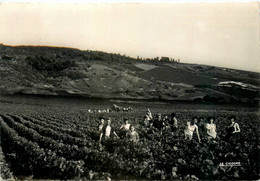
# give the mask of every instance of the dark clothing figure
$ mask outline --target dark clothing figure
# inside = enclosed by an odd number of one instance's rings
[[[225,130],[227,131],[226,137],[226,141],[230,141],[231,135],[232,137],[234,130],[235,132],[235,128],[233,127],[229,127]]]
[[[197,126],[198,124],[199,134],[203,137],[204,137],[208,134],[207,133],[206,125],[201,118],[200,120],[199,118],[198,122]]]
[[[145,119],[143,123],[143,124],[145,127],[149,127],[150,125],[150,121],[146,119]]]
[[[227,131],[226,137],[226,141],[227,141],[229,142],[231,138],[232,136],[233,138],[235,134],[236,135],[235,137],[240,133],[240,129],[239,124],[235,122],[235,118],[236,117],[233,116],[229,117],[230,123],[231,124],[227,127],[226,131]]]
[[[176,115],[177,114],[173,113],[172,112],[171,117],[169,121],[169,123],[171,130],[171,132],[176,132],[176,131],[178,127],[178,121],[176,117]]]
[[[176,118],[174,119],[169,120],[169,124],[171,129],[171,132],[175,132],[177,129],[178,128]]]
[[[164,122],[161,120],[156,119],[153,123],[153,126],[159,130],[162,130],[164,126]]]
[[[156,118],[153,122],[153,127],[159,130],[162,130],[163,129],[165,125],[162,119],[161,114],[157,114]]]
[[[150,127],[151,122],[152,121],[148,119],[147,116],[144,116],[144,121],[139,123],[141,124],[141,125],[145,127]]]

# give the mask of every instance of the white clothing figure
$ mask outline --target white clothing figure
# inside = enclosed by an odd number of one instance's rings
[[[215,139],[217,135],[216,130],[216,124],[214,124],[214,119],[215,118],[211,117],[207,119],[210,121],[208,122],[210,123],[206,124],[206,126],[208,137],[209,139],[214,138]]]

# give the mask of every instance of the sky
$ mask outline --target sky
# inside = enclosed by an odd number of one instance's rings
[[[131,0],[127,3],[113,0],[109,1],[89,1],[84,3],[79,0],[73,3],[69,1],[61,1],[33,2],[19,2],[8,0],[0,2],[0,43],[7,45],[38,45],[57,46],[78,48],[82,50],[96,50],[114,53],[118,53],[133,57],[143,57],[145,58],[167,56],[171,58],[178,59],[182,62],[204,64],[260,72],[260,13],[259,2],[207,2],[181,1],[177,0],[173,2],[166,0],[162,2],[154,1],[143,1]]]

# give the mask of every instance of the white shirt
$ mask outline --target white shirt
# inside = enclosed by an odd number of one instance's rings
[[[100,124],[99,127],[99,131],[102,131],[104,125]]]
[[[128,123],[124,125],[122,125],[120,129],[124,128],[124,129],[128,131],[130,129],[130,125],[132,125]]]
[[[111,126],[107,126],[105,132],[105,136],[109,137],[111,132]]]
[[[152,115],[151,112],[147,112],[146,117],[148,118],[146,119],[150,121],[152,119]]]
[[[216,125],[214,124],[207,124],[206,126],[208,135],[213,136],[211,137],[216,138]]]
[[[188,125],[185,130],[185,133],[191,135],[193,135],[193,132],[196,130],[194,129],[198,129],[197,125]]]

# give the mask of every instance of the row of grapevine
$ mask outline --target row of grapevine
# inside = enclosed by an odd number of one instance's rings
[[[51,150],[56,154],[63,157],[70,159],[74,159],[76,160],[87,154],[88,154],[89,149],[80,149],[85,151],[82,152],[83,155],[79,154],[78,155],[79,147],[76,145],[69,145],[50,138],[50,137],[43,136],[38,133],[38,132],[31,128],[29,128],[20,123],[16,122],[10,117],[6,115],[4,116],[2,116],[2,117],[8,126],[12,128],[21,136],[31,141],[38,143],[40,147],[45,148]]]
[[[22,172],[28,174],[34,175],[35,178],[46,178],[50,179],[52,178],[57,179],[55,178],[71,179],[77,177],[79,177],[81,173],[83,173],[82,167],[85,163],[81,160],[78,161],[68,160],[63,157],[57,156],[55,152],[52,151],[45,148],[41,148],[37,142],[30,141],[24,137],[19,135],[15,130],[8,126],[2,118],[0,117],[1,132],[2,146],[5,150],[5,152],[11,153],[15,155],[13,161],[12,166],[13,164],[14,170],[19,168],[21,173]],[[18,163],[22,164],[22,165],[16,164]],[[20,167],[15,168],[18,165]]]
[[[71,122],[67,121],[66,122],[62,120],[56,120],[45,118],[38,117],[34,117],[28,118],[29,117],[24,117],[24,119],[26,119],[30,121],[40,125],[42,126],[46,126],[49,128],[53,129],[62,133],[70,134],[70,135],[74,137],[87,138],[87,137],[86,133],[84,133],[81,131],[85,128],[80,127],[83,129],[76,129],[78,128],[76,124],[72,124]]]
[[[74,137],[66,133],[61,133],[61,129],[57,127],[51,126],[51,129],[49,125],[49,124],[42,122],[36,121],[38,120],[31,119],[31,121],[28,121],[22,118],[17,116],[13,116],[14,119],[22,123],[23,125],[28,127],[29,128],[33,129],[43,136],[49,137],[55,140],[59,140],[61,142],[65,144],[74,145],[76,145],[80,147],[87,146],[87,147],[91,146],[89,141],[88,140],[85,135],[82,137]],[[44,123],[44,126],[41,126],[41,123]]]
[[[3,152],[1,146],[0,149],[0,169],[1,173],[0,176],[0,180],[14,180],[13,175],[14,174],[10,171],[10,167],[9,165],[6,161],[5,156]]]

